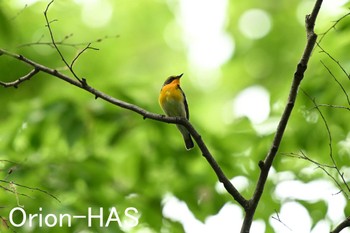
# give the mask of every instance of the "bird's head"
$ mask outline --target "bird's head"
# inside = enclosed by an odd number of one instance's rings
[[[172,83],[173,84],[180,84],[180,79],[183,75],[183,73],[177,76],[171,76],[168,78],[166,80],[163,85],[164,86]]]

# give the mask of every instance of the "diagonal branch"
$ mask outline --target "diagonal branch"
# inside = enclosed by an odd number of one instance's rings
[[[272,145],[264,161],[259,161],[259,166],[261,170],[259,178],[253,196],[249,201],[249,203],[243,223],[241,230],[241,233],[248,233],[250,230],[254,215],[264,189],[270,169],[278,151],[284,133],[292,111],[295,103],[300,84],[303,79],[307,66],[309,60],[316,43],[317,37],[314,31],[315,22],[322,4],[322,0],[317,0],[315,4],[311,14],[306,16],[305,21],[307,40],[305,49],[296,69],[290,90],[288,100],[282,115],[275,134]]]
[[[16,80],[12,82],[4,82],[0,81],[0,85],[1,85],[5,87],[10,87],[14,86],[13,87],[17,88],[19,84],[27,80],[28,80],[38,73],[39,71],[39,70],[35,68],[27,74]]]
[[[112,97],[88,85],[85,79],[81,79],[81,81],[77,81],[61,73],[54,69],[49,68],[33,61],[21,55],[15,54],[2,49],[0,49],[0,55],[6,55],[13,58],[25,63],[34,68],[38,72],[40,71],[54,77],[58,78],[71,84],[77,87],[89,92],[94,95],[96,99],[100,98],[112,104],[128,110],[130,110],[143,116],[144,119],[148,118],[154,120],[168,123],[184,125],[189,131],[198,145],[203,155],[206,159],[216,174],[219,180],[223,184],[226,189],[232,196],[242,207],[246,208],[247,204],[247,200],[242,196],[225,175],[220,167],[208,149],[206,145],[202,139],[200,135],[188,120],[184,118],[174,117],[168,117],[163,115],[152,113],[140,107],[120,100]],[[11,83],[19,84],[18,80]],[[12,86],[7,84],[5,87]]]
[[[336,83],[338,84],[345,96],[349,105],[350,105],[350,99],[348,94],[347,93],[347,92],[342,84],[338,80],[335,76],[330,69],[331,68],[328,68],[322,60],[320,61],[321,63],[326,69],[333,78]]]
[[[331,131],[329,126],[325,117],[319,108],[315,100],[313,99],[308,95],[304,92],[313,103],[316,109],[320,115],[322,120],[323,121],[327,132],[329,143],[328,142],[329,148],[329,156],[334,166],[335,171],[336,170],[344,185],[347,189],[347,193],[348,191],[350,194],[350,188],[346,181],[344,177],[344,175],[340,170],[338,165],[335,159],[333,154],[332,137]],[[341,189],[346,196],[347,197],[349,197],[348,194]]]
[[[339,233],[344,229],[350,227],[350,216],[348,217],[342,222],[332,231],[329,233]]]
[[[336,25],[345,18],[350,15],[350,12],[349,12],[347,13],[338,19],[339,20],[334,21],[333,25],[327,29],[324,33],[320,34],[321,35],[319,40],[318,43],[319,45],[323,39],[332,29],[336,29]]]

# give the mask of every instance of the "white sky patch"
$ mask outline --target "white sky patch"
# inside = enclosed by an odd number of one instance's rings
[[[348,10],[341,7],[349,1],[347,0],[336,0],[338,1],[330,0],[323,0],[323,1],[322,5],[321,10],[325,10],[323,11],[328,12],[333,15],[338,14],[342,12],[344,12],[344,10]]]
[[[248,188],[249,184],[249,180],[244,176],[238,176],[234,177],[230,180],[232,184],[236,187],[237,190],[241,192],[245,189]],[[226,194],[227,192],[227,191],[222,183],[218,181],[215,186],[215,190],[219,193],[222,194]]]
[[[340,147],[339,153],[342,155],[349,156],[350,154],[350,132],[349,132],[346,138],[338,143],[339,149]]]
[[[311,219],[305,207],[300,204],[296,202],[288,202],[283,205],[278,215],[281,221],[281,222],[272,218],[271,217],[269,221],[274,230],[275,233],[297,232],[300,233],[310,233],[311,227]],[[276,219],[277,218],[276,214],[273,215]]]
[[[266,11],[259,9],[250,9],[243,13],[239,20],[239,28],[243,35],[251,39],[259,39],[265,36],[270,32],[272,24],[271,19],[269,15]]]
[[[181,0],[179,6],[179,12],[177,17],[177,21],[182,29],[183,34],[183,38],[186,48],[188,60],[189,60],[190,68],[194,75],[192,76],[197,82],[198,86],[205,88],[212,87],[216,84],[217,80],[220,75],[217,71],[220,67],[232,57],[235,48],[234,39],[225,31],[227,16],[227,10],[228,0]]]
[[[107,24],[110,20],[112,16],[113,10],[113,8],[111,4],[108,0],[75,0],[75,2],[83,6],[82,12],[81,16],[82,20],[87,26],[97,28],[97,27],[101,27]]]
[[[167,194],[163,199],[163,216],[172,220],[172,221],[176,221],[181,223],[187,233],[194,232],[206,232],[204,231],[205,229],[204,224],[197,220],[193,214],[189,209],[186,203],[178,199],[174,196],[170,194]]]
[[[225,204],[216,215],[214,215],[207,217],[204,223],[196,219],[192,212],[189,209],[186,203],[178,199],[170,194],[167,194],[163,199],[163,216],[168,218],[174,221],[180,222],[183,226],[186,233],[208,233],[217,232],[224,233],[239,232],[242,225],[237,223],[242,222],[243,217],[243,213],[240,207],[234,204],[228,203]],[[233,222],[232,219],[238,220]],[[264,232],[261,228],[261,231],[256,232]]]
[[[327,215],[330,220],[334,223],[342,221],[345,217],[343,211],[339,211],[344,209],[346,202],[345,198],[341,194],[335,195],[340,191],[331,182],[324,180],[315,180],[311,182],[307,183],[303,183],[300,181],[289,180],[291,181],[285,181],[277,184],[275,191],[276,197],[282,200],[294,199],[299,200],[309,201],[310,202],[323,201],[327,204],[328,208]]]
[[[258,124],[264,122],[268,117],[270,113],[270,96],[267,90],[260,86],[252,86],[245,89],[239,93],[233,102],[233,114],[239,117],[246,116],[254,124]]]

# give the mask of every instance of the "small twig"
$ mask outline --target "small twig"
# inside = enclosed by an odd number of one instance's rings
[[[333,164],[335,169],[340,177],[344,185],[347,189],[347,190],[350,194],[350,188],[346,181],[344,177],[344,175],[340,170],[335,159],[333,154],[332,139],[331,131],[328,124],[326,119],[322,112],[317,106],[318,106],[315,99],[312,99],[305,91],[304,93],[313,103],[316,109],[320,115],[323,121],[326,128],[327,133],[329,141],[328,143],[329,147],[329,156]],[[347,195],[348,197],[347,193],[343,192]]]
[[[334,165],[322,164],[316,161],[305,155],[306,154],[302,151],[299,152],[302,154],[292,153],[281,153],[281,155],[289,156],[289,157],[301,159],[308,161],[314,164],[318,167],[324,167],[331,168],[335,168],[335,166]]]
[[[317,46],[321,49],[321,52],[325,53],[330,59],[334,61],[346,76],[350,81],[350,77],[348,73],[340,63],[338,60],[337,60],[329,53],[322,48],[318,42]]]
[[[345,18],[350,15],[350,12],[346,14],[339,18],[338,20],[334,21],[334,24],[330,27],[323,33],[320,34],[320,38],[318,42],[319,45],[323,39],[331,30],[336,28],[336,26],[339,22]]]
[[[34,69],[24,76],[23,76],[20,78],[12,82],[4,82],[0,81],[0,85],[4,86],[5,87],[13,87],[17,88],[19,84],[23,82],[28,80],[38,73],[39,71],[38,69],[34,68]]]
[[[14,20],[25,11],[26,8],[27,10],[28,4],[25,4],[23,8],[14,16],[9,20]]]
[[[44,12],[45,19],[46,21],[46,25],[48,28],[51,40],[54,47],[58,53],[61,58],[61,59],[69,69],[72,74],[73,74],[74,78],[78,80],[78,81],[82,83],[82,81],[77,75],[74,71],[73,69],[68,63],[64,57],[62,53],[58,47],[55,41],[52,30],[50,25],[53,21],[54,22],[58,20],[49,21],[48,16],[48,11],[50,6],[54,1],[55,0],[51,0],[47,6]]]
[[[37,188],[35,188],[23,185],[10,181],[0,180],[1,183],[5,183],[11,185],[16,185],[16,186],[40,192],[52,197],[53,198],[60,203],[62,202],[58,199],[58,198],[47,191]],[[17,194],[22,195],[28,197],[30,197],[24,194],[21,194],[17,193]],[[13,192],[13,190],[11,190],[7,189],[7,191]],[[4,188],[3,185],[2,188]]]
[[[272,220],[273,219],[279,222],[290,231],[292,231],[292,229],[283,222],[280,217],[277,211],[275,209],[276,216],[278,217],[272,216]]]
[[[73,37],[73,34],[70,34],[66,36],[60,41],[55,41],[55,43],[56,45],[69,47],[78,48],[82,46],[86,46],[88,44],[92,44],[99,43],[107,39],[114,38],[119,38],[119,35],[111,36],[107,36],[90,41],[86,42],[72,43],[65,42],[70,38]],[[43,37],[43,36],[36,42],[34,42],[22,44],[17,47],[21,47],[34,46],[40,45],[49,46],[54,48],[52,41],[46,41],[42,42],[41,40]]]
[[[86,47],[79,52],[72,61],[70,67],[74,67],[73,66],[76,60],[87,50],[90,49],[94,50],[98,50],[97,48],[91,47],[90,48],[91,43],[89,43]]]
[[[4,186],[0,185],[0,188],[4,190],[15,194],[14,190],[8,188]],[[17,195],[23,196],[28,198],[32,198],[26,194],[20,193],[17,192]],[[0,180],[1,183],[3,180]]]
[[[338,187],[339,188],[339,192],[338,193],[342,192],[347,198],[349,198],[348,194],[344,191],[342,186],[339,182],[326,168],[331,169],[337,169],[337,167],[333,165],[330,165],[322,164],[314,160],[313,160],[307,156],[302,152],[301,151],[302,155],[293,153],[287,154],[283,154],[290,157],[306,160],[314,164],[317,168],[322,170],[327,176],[331,178]]]
[[[316,106],[321,107],[328,107],[333,108],[342,109],[350,111],[350,107],[347,107],[339,105],[327,104],[319,104]]]
[[[327,70],[333,78],[335,81],[339,86],[342,90],[342,91],[346,97],[348,103],[350,106],[350,100],[348,95],[344,87],[343,86],[338,80],[328,67],[325,65],[323,61],[320,61],[321,63]]]

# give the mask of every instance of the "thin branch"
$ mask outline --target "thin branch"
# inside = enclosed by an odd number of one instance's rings
[[[82,46],[86,46],[88,44],[92,44],[99,43],[107,39],[114,38],[119,38],[119,35],[111,36],[107,36],[90,41],[86,42],[72,43],[65,42],[70,38],[73,37],[73,34],[68,34],[70,35],[66,35],[61,41],[55,41],[55,44],[61,46],[72,47],[77,48]],[[54,48],[52,41],[42,41],[40,40],[44,37],[42,36],[41,36],[38,41],[29,43],[22,44],[17,47],[21,48],[19,47],[35,46],[40,45],[49,46]]]
[[[17,88],[19,84],[23,82],[28,80],[38,73],[39,71],[38,69],[34,68],[34,69],[24,76],[12,82],[4,82],[0,81],[0,85],[1,85],[5,87],[13,87]]]
[[[334,157],[333,152],[332,141],[332,137],[330,129],[326,119],[322,112],[317,106],[316,100],[311,98],[308,94],[304,92],[304,93],[313,103],[316,109],[320,115],[323,121],[327,131],[327,133],[329,140],[329,156],[335,168],[343,183],[347,189],[347,190],[350,194],[350,188],[346,181],[344,177],[344,175],[340,170]],[[347,195],[345,196],[348,196],[347,193],[343,192]]]
[[[8,184],[13,187],[12,185],[13,185],[24,188],[31,190],[40,192],[52,197],[53,198],[60,203],[62,202],[58,199],[58,198],[47,191],[37,188],[35,188],[23,185],[10,181],[0,180],[0,183],[4,183]],[[3,188],[7,191],[9,191],[16,194],[16,193],[23,196],[29,197],[31,197],[25,194],[21,194],[16,191],[10,190],[13,188],[9,189],[5,188],[6,187],[0,186]]]
[[[70,67],[73,67],[74,64],[77,60],[85,51],[89,49],[98,50],[97,48],[91,47],[90,48],[91,43],[89,43],[86,47],[79,52],[78,53],[72,61]]]
[[[275,210],[276,215],[277,217],[272,216],[272,220],[273,219],[279,222],[290,231],[292,231],[292,229],[283,222],[280,217],[277,211]]]
[[[325,53],[330,59],[334,61],[346,76],[350,81],[350,75],[348,73],[343,67],[338,60],[337,60],[329,53],[322,48],[318,42],[317,46],[321,49],[321,52]]]
[[[27,9],[28,5],[29,4],[25,4],[24,6],[16,15],[11,18],[10,19],[10,20],[14,20],[18,17]]]
[[[83,82],[77,75],[74,71],[72,67],[70,66],[64,57],[62,53],[56,44],[51,27],[52,26],[50,26],[52,22],[53,22],[57,20],[51,21],[49,21],[48,16],[48,11],[50,6],[54,1],[55,0],[51,0],[48,4],[44,12],[44,16],[46,21],[46,25],[48,28],[51,40],[54,47],[58,53],[61,58],[61,59],[69,69],[70,71],[73,75],[79,82]]]
[[[333,165],[323,164],[316,161],[307,156],[303,151],[300,151],[301,154],[295,153],[280,153],[283,155],[288,156],[293,158],[302,159],[310,162],[314,164],[318,167],[324,167],[331,168],[335,168],[335,166]]]
[[[15,191],[4,186],[0,185],[0,188],[4,190],[12,193],[16,195],[17,196],[18,195],[23,196],[28,198],[32,198],[26,194],[16,192],[18,193],[15,193]],[[1,183],[3,180],[0,180]]]
[[[339,182],[327,169],[336,169],[338,168],[334,165],[330,165],[322,164],[314,160],[313,160],[307,156],[302,152],[301,151],[302,155],[293,153],[287,154],[283,154],[290,157],[291,157],[305,160],[310,162],[317,166],[317,168],[321,169],[327,176],[331,178],[338,187],[340,191],[338,193],[342,192],[346,197],[347,198],[349,198],[348,194],[344,191],[342,186]]]
[[[328,107],[333,108],[342,109],[350,111],[350,108],[348,107],[343,106],[339,105],[327,104],[319,104],[316,106],[321,107]]]
[[[320,61],[322,64],[327,70],[333,78],[335,81],[339,86],[342,90],[342,91],[346,97],[348,103],[350,106],[350,100],[348,95],[344,87],[343,86],[338,80],[328,67],[322,62],[324,61]]]
[[[264,190],[268,175],[270,169],[278,151],[281,141],[292,111],[294,106],[300,84],[303,79],[307,66],[309,60],[316,43],[317,37],[314,31],[315,22],[322,4],[323,0],[317,0],[315,4],[311,14],[306,16],[305,21],[307,40],[305,49],[296,69],[290,90],[289,97],[280,121],[278,125],[277,130],[274,137],[272,145],[264,161],[259,161],[259,166],[261,170],[259,178],[253,196],[249,201],[249,206],[245,209],[246,213],[241,230],[241,233],[248,233],[250,229],[256,209]]]
[[[2,49],[0,49],[0,54],[6,55],[25,63],[33,67],[37,70],[50,75],[54,77],[58,78],[84,90],[89,92],[95,96],[95,98],[100,98],[112,104],[120,107],[126,109],[130,110],[143,116],[144,119],[148,118],[154,120],[168,123],[184,125],[189,131],[198,145],[203,155],[213,169],[217,176],[219,180],[223,184],[226,189],[239,204],[245,209],[247,205],[247,200],[242,196],[225,175],[220,167],[208,149],[206,145],[199,134],[188,120],[184,118],[176,117],[167,117],[163,115],[152,113],[135,105],[128,103],[112,97],[102,92],[95,89],[87,84],[85,79],[82,79],[82,82],[75,81],[75,80],[61,73],[54,69],[49,68],[33,61],[21,55],[15,54]]]
[[[348,12],[348,13],[339,18],[338,20],[334,21],[334,24],[330,27],[323,33],[320,34],[320,40],[319,38],[318,44],[320,44],[323,39],[331,30],[336,28],[336,26],[339,22],[345,18],[350,15],[350,12]]]

